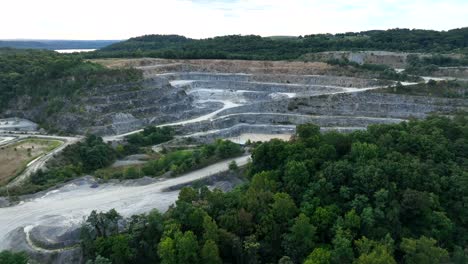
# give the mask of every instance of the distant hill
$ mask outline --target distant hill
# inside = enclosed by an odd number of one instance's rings
[[[49,50],[70,49],[99,49],[112,44],[120,41],[118,40],[0,40],[0,47],[6,47],[22,49],[45,49]]]
[[[379,50],[390,51],[447,53],[452,52],[468,54],[468,27],[446,31],[398,29],[384,30],[378,30],[337,34],[319,34],[295,37],[262,37],[254,35],[243,36],[239,35],[234,35],[203,39],[192,39],[176,35],[147,35],[116,43],[106,47],[97,52],[88,54],[85,56],[98,57],[151,57],[197,59],[249,59],[270,60],[297,59],[303,54],[327,51],[340,51]]]
[[[268,38],[275,40],[288,40],[297,38],[297,36],[269,36]]]

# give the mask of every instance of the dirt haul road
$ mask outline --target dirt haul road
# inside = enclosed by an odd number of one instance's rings
[[[65,227],[80,224],[83,220],[92,210],[105,211],[115,208],[121,215],[126,216],[147,212],[155,208],[164,212],[169,206],[175,202],[178,196],[178,191],[164,191],[171,187],[192,182],[196,180],[206,178],[217,173],[228,170],[228,164],[234,160],[240,167],[248,163],[250,156],[243,156],[233,159],[226,160],[176,178],[165,179],[151,184],[140,186],[135,186],[119,184],[104,184],[92,189],[92,183],[88,182],[81,184],[69,184],[61,188],[49,192],[44,195],[22,202],[15,206],[0,208],[0,250],[10,248],[10,240],[8,234],[18,228],[40,225],[47,226]]]

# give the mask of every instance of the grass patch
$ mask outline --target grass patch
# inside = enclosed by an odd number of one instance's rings
[[[4,185],[23,172],[28,164],[39,157],[48,153],[63,144],[63,141],[40,139],[25,139],[27,140],[22,140],[16,143],[1,147],[0,150],[0,186]]]

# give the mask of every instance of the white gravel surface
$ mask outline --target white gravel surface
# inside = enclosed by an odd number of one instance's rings
[[[219,113],[227,109],[236,107],[241,105],[227,100],[200,100],[199,103],[210,102],[219,102],[223,103],[223,107],[217,110],[205,115],[195,118],[187,120],[175,122],[173,123],[169,123],[157,126],[157,127],[161,127],[181,125],[199,122],[212,119]],[[137,130],[122,134],[113,136],[108,136],[102,138],[106,142],[118,140],[120,140],[129,135],[135,134],[143,131],[143,129],[138,129],[140,130]]]
[[[0,137],[0,145],[4,145],[15,139],[15,137],[1,136]]]
[[[140,186],[134,186],[126,184],[103,184],[95,188],[91,188],[92,183],[79,184],[70,184],[19,204],[11,207],[0,208],[0,250],[9,248],[8,233],[20,227],[43,225],[60,227],[80,224],[92,210],[105,211],[115,208],[118,212],[124,216],[147,212],[155,208],[164,212],[169,206],[175,202],[178,196],[178,191],[164,192],[167,188],[201,179],[223,171],[228,170],[228,164],[234,159],[239,166],[246,165],[250,158],[249,155],[237,158],[226,160],[176,178],[165,179],[151,184]]]

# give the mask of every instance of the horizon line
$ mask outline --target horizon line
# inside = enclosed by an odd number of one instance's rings
[[[445,30],[428,29],[418,28],[411,28],[399,27],[383,29],[374,29],[359,31],[351,31],[335,33],[328,33],[330,32],[322,33],[313,33],[301,35],[289,35],[283,34],[263,36],[258,34],[232,34],[218,35],[209,37],[199,38],[187,37],[186,35],[173,33],[172,34],[149,33],[145,34],[131,37],[127,38],[115,39],[81,39],[51,38],[14,38],[0,38],[0,41],[124,41],[134,38],[143,36],[154,35],[168,36],[173,35],[182,36],[191,39],[200,40],[228,36],[259,36],[263,38],[280,37],[296,37],[312,35],[324,35],[328,34],[332,35],[352,33],[358,33],[374,31],[378,31],[401,30],[419,30],[441,32],[447,32],[453,30],[468,28],[468,26],[463,26]]]

